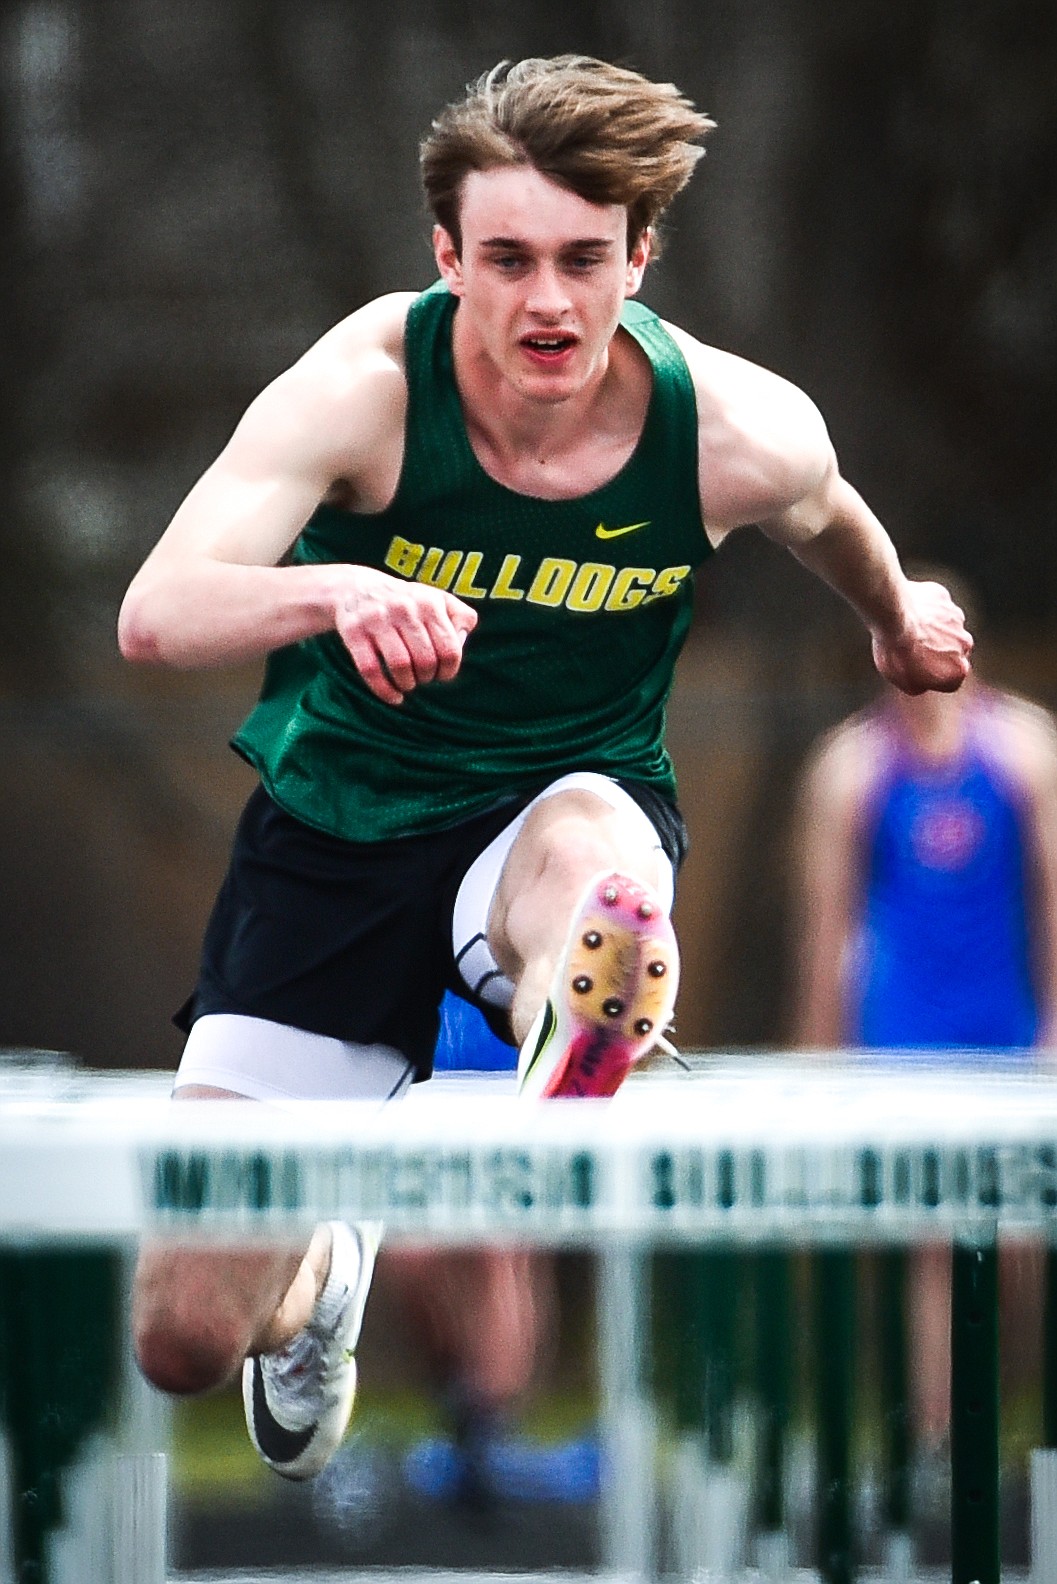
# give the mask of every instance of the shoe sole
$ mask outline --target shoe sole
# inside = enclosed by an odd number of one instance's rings
[[[566,952],[552,991],[549,1019],[545,1016],[534,1055],[525,1069],[523,1084],[533,1088],[531,1076],[547,1050],[564,1045],[564,1051],[538,1092],[542,1098],[613,1096],[636,1060],[650,1051],[669,1023],[678,985],[678,951],[671,923],[654,893],[641,883],[614,872],[593,880],[572,924]]]

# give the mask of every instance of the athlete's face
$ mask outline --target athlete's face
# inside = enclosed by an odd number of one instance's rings
[[[624,299],[638,290],[648,257],[648,240],[643,238],[628,259],[626,209],[621,205],[592,204],[526,166],[470,173],[463,184],[460,209],[462,252],[441,226],[434,233],[436,258],[442,277],[460,301],[459,345],[471,359],[482,359],[525,398],[550,402],[568,399],[603,375]]]

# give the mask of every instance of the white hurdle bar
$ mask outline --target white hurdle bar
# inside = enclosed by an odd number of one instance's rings
[[[504,1095],[429,1084],[399,1106],[308,1102],[287,1111],[233,1101],[170,1107],[165,1077],[0,1069],[0,1250],[131,1248],[141,1235],[230,1240],[304,1234],[321,1219],[382,1219],[390,1236],[461,1243],[499,1239],[601,1250],[603,1277],[599,1316],[610,1460],[622,1469],[620,1499],[605,1506],[605,1564],[614,1579],[648,1580],[654,1571],[653,1493],[642,1470],[652,1430],[643,1392],[629,1380],[629,1349],[643,1334],[645,1256],[651,1248],[887,1247],[946,1237],[962,1249],[992,1251],[999,1232],[1052,1238],[1057,1219],[1057,1076],[1026,1065],[914,1069],[770,1056],[694,1056],[688,1073],[634,1077],[613,1101],[519,1103]],[[1036,1584],[1052,1584],[1057,1531],[1052,1460],[1041,1454],[1033,1524]],[[998,1506],[969,1537],[984,1553],[955,1584],[992,1584]],[[140,1492],[125,1527],[157,1523],[156,1465],[142,1465],[131,1482]],[[138,1573],[114,1573],[125,1584],[160,1584],[157,1554]],[[46,1584],[81,1584],[70,1562]],[[995,1464],[996,1447],[969,1447],[983,1467]]]

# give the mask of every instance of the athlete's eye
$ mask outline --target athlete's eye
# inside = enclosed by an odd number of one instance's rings
[[[597,268],[605,262],[605,255],[597,251],[587,250],[566,255],[563,262],[566,269],[574,273],[584,273]]]

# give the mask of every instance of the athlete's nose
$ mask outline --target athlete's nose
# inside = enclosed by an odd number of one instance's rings
[[[541,265],[533,273],[526,301],[526,310],[555,323],[571,305],[559,272],[552,267]]]

